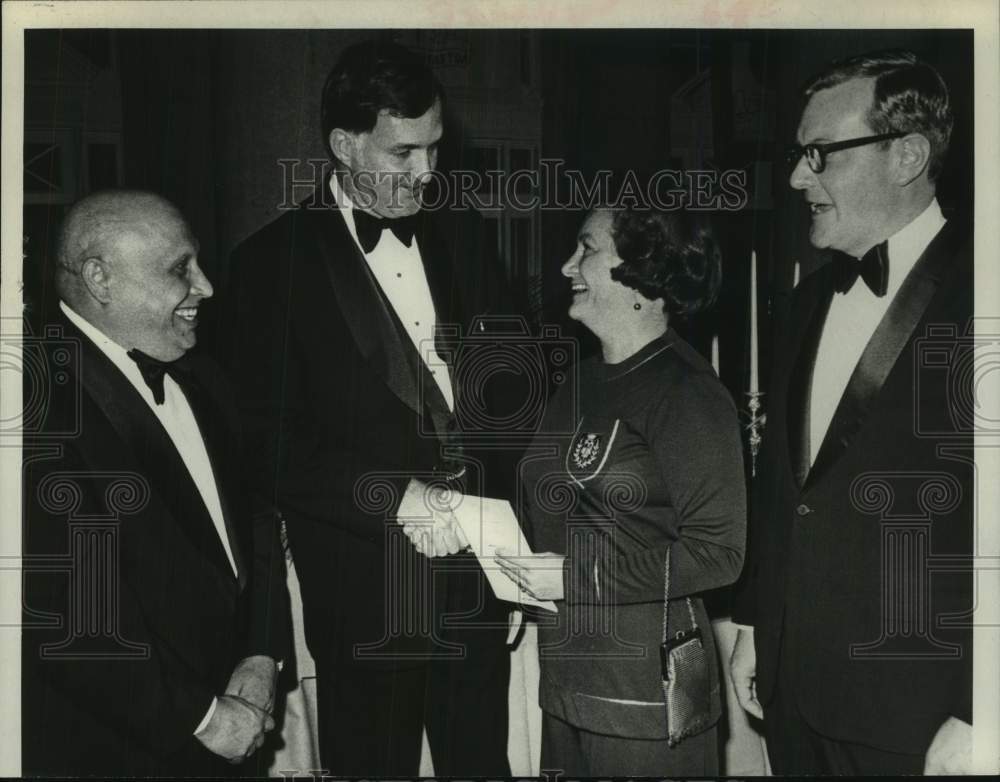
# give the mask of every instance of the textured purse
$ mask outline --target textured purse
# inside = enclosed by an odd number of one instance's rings
[[[668,635],[669,627],[670,602],[669,598],[670,556],[668,551],[666,559],[664,595],[663,640],[660,648],[662,681],[667,716],[668,744],[673,747],[686,737],[698,734],[711,726],[715,721],[712,706],[712,690],[706,649],[702,637],[702,631],[697,625],[691,598],[685,598],[690,620],[690,629],[676,631],[672,637]]]

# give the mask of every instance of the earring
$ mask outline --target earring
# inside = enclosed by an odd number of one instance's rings
[[[635,302],[633,306],[634,310],[638,311],[641,310],[641,306],[642,306],[639,302]]]

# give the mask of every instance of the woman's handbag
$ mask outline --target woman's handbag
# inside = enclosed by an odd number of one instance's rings
[[[663,640],[660,648],[662,681],[667,715],[668,743],[672,748],[686,737],[698,734],[710,727],[717,720],[712,708],[712,693],[708,652],[702,638],[702,630],[698,627],[691,598],[686,596],[685,601],[690,619],[690,630],[676,630],[672,637],[668,634],[670,613],[669,587],[670,579],[670,553],[668,548],[665,570],[663,630]]]

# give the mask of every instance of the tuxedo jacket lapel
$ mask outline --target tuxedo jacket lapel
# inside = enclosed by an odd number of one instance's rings
[[[419,412],[419,395],[414,368],[394,313],[371,272],[365,259],[349,232],[338,208],[318,209],[307,204],[304,208],[317,214],[316,231],[322,257],[340,311],[359,350],[375,373],[379,375],[398,398],[415,412]]]
[[[811,453],[809,417],[812,382],[819,341],[830,306],[833,291],[831,269],[827,267],[818,272],[810,287],[803,290],[800,313],[792,326],[799,339],[789,378],[787,405],[787,428],[790,465],[798,486],[804,485],[810,468]]]
[[[96,346],[67,320],[63,319],[65,332],[78,338],[81,344],[80,379],[84,390],[104,413],[147,480],[159,501],[165,506],[174,522],[184,531],[199,550],[229,577],[227,581],[236,586],[231,567],[210,515],[187,468],[165,429],[130,382]],[[195,503],[181,505],[180,497],[195,497]],[[192,506],[200,512],[191,513]],[[225,496],[220,485],[220,496]]]
[[[249,524],[237,524],[230,498],[236,496],[235,492],[240,490],[238,467],[231,459],[224,459],[223,454],[227,453],[230,435],[223,425],[226,417],[196,380],[194,382],[184,381],[180,383],[194,414],[205,443],[206,449],[213,472],[231,552],[236,565],[240,591],[246,587],[248,579],[247,551],[252,551],[251,528]]]
[[[316,227],[321,251],[339,308],[361,353],[372,368],[400,400],[419,415],[426,406],[436,413],[449,413],[445,399],[350,234],[338,208],[317,211],[320,218]],[[446,322],[451,306],[450,278],[447,267],[442,263],[441,250],[427,229],[427,220],[420,219],[416,235],[438,323]]]
[[[808,484],[818,480],[844,452],[865,422],[880,391],[940,285],[944,266],[953,253],[955,242],[962,235],[958,227],[949,223],[934,237],[903,283],[862,354],[835,412],[808,477]]]
[[[441,329],[464,328],[465,322],[458,308],[459,302],[454,286],[454,275],[449,254],[435,231],[427,214],[421,211],[416,235],[435,314],[437,329],[435,336],[435,348],[445,364],[453,390],[454,406],[458,405],[459,386],[455,381],[454,369],[455,353],[464,335],[459,331],[452,334],[451,345],[444,343],[440,337]],[[426,390],[425,399],[433,414],[449,418],[451,414],[444,397],[423,361],[420,361],[421,381]]]

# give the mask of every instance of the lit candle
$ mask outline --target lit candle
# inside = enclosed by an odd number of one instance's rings
[[[754,393],[759,392],[758,363],[758,334],[757,301],[757,264],[756,253],[752,250],[751,263],[750,290],[750,383],[749,392]]]
[[[719,375],[719,338],[718,333],[712,336],[711,349],[711,363],[717,375]]]

